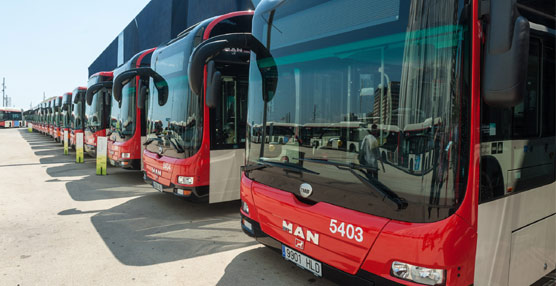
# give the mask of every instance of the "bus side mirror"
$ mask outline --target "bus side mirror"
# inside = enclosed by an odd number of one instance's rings
[[[81,93],[80,93],[76,94],[76,95],[73,100],[73,103],[76,104],[80,102],[81,100],[81,95],[82,97]]]
[[[132,69],[123,72],[116,76],[113,81],[113,87],[112,91],[114,99],[118,102],[121,102],[122,98],[122,92],[123,86],[124,86],[137,76],[139,72],[137,69]]]
[[[145,108],[145,103],[147,96],[147,95],[149,92],[148,88],[146,85],[142,85],[138,96],[137,103],[138,108],[142,110]]]
[[[526,91],[526,80],[528,64],[529,44],[529,24],[528,20],[519,15],[514,19],[516,8],[516,0],[491,0],[490,15],[490,23],[488,27],[484,56],[484,63],[481,82],[482,88],[481,92],[484,102],[490,106],[499,107],[511,107],[516,105],[521,102]]]
[[[93,96],[99,91],[104,88],[110,90],[112,89],[112,81],[104,81],[106,82],[101,82],[91,85],[93,86],[88,87],[86,94],[86,101],[88,105],[91,105],[92,104]]]
[[[207,65],[207,84],[206,105],[210,108],[214,108],[217,106],[220,99],[221,85],[221,73],[216,70],[214,61],[210,61]]]
[[[169,90],[168,89],[168,84],[164,78],[159,74],[155,71],[148,67],[141,67],[139,68],[131,69],[120,74],[114,80],[114,86],[113,90],[114,94],[114,98],[119,102],[122,96],[121,93],[123,86],[136,76],[145,77],[149,77],[153,79],[154,86],[157,90],[158,94],[158,102],[161,107],[167,102]]]
[[[261,43],[250,33],[232,33],[213,37],[203,42],[197,46],[191,55],[188,68],[189,82],[190,87],[193,93],[200,95],[202,91],[203,85],[204,66],[210,61],[221,53],[225,48],[235,48],[245,50],[249,50],[255,53],[258,67],[263,79],[263,100],[266,102],[270,101],[274,95],[277,85],[277,67],[274,59],[266,47]],[[207,69],[207,75],[211,76]],[[209,87],[207,81],[207,88]]]

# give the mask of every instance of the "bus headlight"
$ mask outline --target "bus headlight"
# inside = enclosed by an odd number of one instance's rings
[[[242,210],[248,215],[249,215],[249,208],[246,202],[242,201],[241,202],[242,206]]]
[[[122,159],[126,159],[130,158],[130,153],[121,153],[121,157]]]
[[[424,267],[416,266],[406,263],[394,261],[392,265],[392,275],[395,277],[426,285],[444,285],[445,270],[441,269],[432,269]]]
[[[184,185],[192,185],[194,181],[194,178],[192,177],[188,177],[178,176],[178,183]]]

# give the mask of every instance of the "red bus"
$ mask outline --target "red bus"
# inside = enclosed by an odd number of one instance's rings
[[[34,123],[34,128],[39,132],[44,134],[44,125],[46,114],[45,105],[45,101],[43,101],[37,105],[37,119],[35,125]]]
[[[1,109],[0,107],[0,127],[8,128],[13,127],[20,127],[22,123],[23,119],[23,115],[22,110],[13,108],[2,107]]]
[[[59,127],[58,126],[59,114],[58,107],[62,105],[61,104],[62,97],[58,97],[53,97],[51,98],[49,103],[50,113],[49,120],[48,133],[51,137],[57,141],[57,132]]]
[[[248,62],[249,53],[238,50],[225,51],[213,60],[212,70],[218,69],[218,91],[213,92],[216,96],[210,104],[201,96],[190,91],[188,80],[188,68],[189,58],[193,50],[204,40],[226,33],[239,33],[251,31],[252,11],[231,13],[205,20],[189,28],[168,43],[156,49],[152,55],[151,68],[141,68],[130,71],[137,75],[151,77],[147,106],[146,140],[143,158],[145,177],[157,190],[195,199],[207,200],[212,203],[239,199],[239,168],[243,162],[245,146],[245,122],[247,98]],[[145,102],[140,98],[139,103]]]
[[[86,100],[84,125],[84,149],[86,153],[93,157],[96,156],[96,140],[98,136],[106,136],[106,130],[108,127],[110,117],[111,101],[111,92],[112,88],[113,72],[99,72],[92,75],[89,79],[86,94]]]
[[[58,142],[63,143],[64,118],[64,110],[63,108],[64,104],[64,100],[68,95],[71,96],[72,92],[67,92],[63,94],[65,95],[60,96],[55,99],[53,124],[54,128],[53,129],[53,133],[55,141]]]
[[[40,113],[41,111],[40,122],[40,132],[46,135],[47,133],[48,135],[48,123],[50,111],[49,107],[49,101],[45,100],[42,100],[44,101],[40,104],[41,108]]]
[[[139,107],[145,104],[136,104],[141,90],[145,91],[148,87],[148,77],[141,79],[141,77],[131,75],[126,79],[126,84],[122,86],[123,79],[126,75],[126,71],[137,68],[146,67],[150,67],[152,53],[156,48],[152,48],[138,53],[127,62],[114,71],[114,77],[119,81],[114,81],[110,125],[110,135],[108,139],[108,157],[112,165],[124,168],[135,169],[141,168],[143,144],[146,140],[145,110]]]
[[[529,285],[556,268],[555,97],[554,1],[460,0],[424,1],[281,1],[263,0],[254,12],[252,36],[236,42],[237,34],[209,39],[198,48],[233,47],[251,49],[247,127],[246,160],[241,179],[241,222],[244,232],[262,243],[279,250],[285,259],[316,275],[341,280],[344,285]],[[431,120],[426,132],[408,135],[409,139],[419,135],[416,154],[427,154],[427,172],[411,172],[378,162],[378,149],[383,141],[371,134],[365,136],[357,153],[344,149],[306,147],[300,143],[273,144],[252,133],[255,127],[265,132],[268,123],[287,123],[300,129],[309,124],[322,124],[349,121],[354,110],[378,117],[377,125],[396,125],[400,133]],[[372,103],[361,106],[360,92],[365,88],[385,86],[391,80],[399,83],[399,94],[377,107]],[[396,120],[384,120],[397,109]],[[215,53],[196,51],[209,57]]]
[[[69,126],[70,130],[69,135],[69,145],[75,149],[76,142],[76,138],[78,133],[84,133],[84,127],[85,123],[84,119],[85,115],[85,107],[86,95],[87,87],[78,87],[73,90],[71,97],[69,97],[68,108],[70,109],[69,114]]]

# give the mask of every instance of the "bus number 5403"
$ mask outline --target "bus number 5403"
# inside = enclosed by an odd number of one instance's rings
[[[363,231],[361,227],[355,227],[351,224],[346,224],[343,222],[339,222],[335,219],[331,219],[330,224],[329,230],[334,234],[336,233],[340,233],[342,237],[346,237],[349,239],[354,239],[358,242],[362,242],[363,240]]]

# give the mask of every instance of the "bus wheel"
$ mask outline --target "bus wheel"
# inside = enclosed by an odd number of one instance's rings
[[[413,159],[411,159],[409,163],[409,172],[412,173],[413,173]]]
[[[501,176],[497,175],[490,174],[484,171],[481,171],[480,183],[479,196],[479,202],[488,201],[503,195],[503,188]]]
[[[351,144],[349,148],[349,152],[353,153],[356,152],[356,148],[354,144]]]
[[[500,168],[497,162],[487,158],[481,158],[481,174],[480,179],[479,198],[479,202],[487,201],[504,195],[504,187],[502,175]]]

